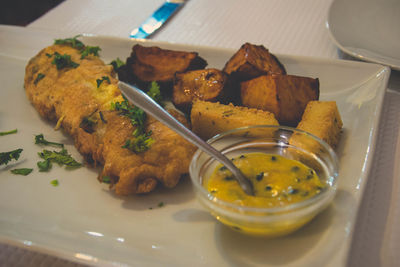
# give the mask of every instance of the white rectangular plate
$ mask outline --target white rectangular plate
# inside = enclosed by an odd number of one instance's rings
[[[371,163],[382,102],[390,71],[387,67],[367,63],[277,55],[290,74],[316,77],[320,79],[321,100],[336,100],[344,123],[344,131],[337,151],[340,161],[339,190],[333,204],[308,225],[290,236],[270,240],[247,237],[234,232],[219,223],[202,208],[196,200],[189,179],[184,180],[173,190],[160,190],[148,195],[123,197],[117,196],[97,181],[98,170],[85,168],[69,171],[57,166],[47,173],[39,173],[35,163],[40,160],[37,154],[42,148],[34,144],[34,134],[43,133],[47,139],[66,143],[68,151],[76,158],[83,160],[73,146],[73,141],[61,131],[53,131],[54,124],[41,119],[26,97],[23,87],[24,69],[29,59],[38,53],[40,49],[52,44],[55,38],[73,37],[73,34],[48,32],[16,27],[0,26],[0,75],[1,79],[0,118],[0,132],[18,128],[18,133],[0,137],[0,151],[7,151],[18,148],[24,148],[21,158],[15,163],[0,167],[0,241],[27,247],[71,260],[90,264],[152,266],[232,266],[272,266],[276,265],[295,266],[319,266],[323,265],[340,266],[345,264],[353,232],[356,228],[354,224]],[[117,57],[124,59],[129,56],[132,47],[136,42],[132,40],[86,35],[81,38],[84,43],[102,47],[101,55],[106,64]],[[209,62],[209,67],[221,68],[236,50],[208,48],[165,43],[145,42],[144,45],[156,45],[168,49],[196,51]],[[12,175],[10,169],[19,167],[35,168],[29,176]],[[60,186],[54,187],[49,183],[57,178]],[[157,207],[163,201],[164,207]]]

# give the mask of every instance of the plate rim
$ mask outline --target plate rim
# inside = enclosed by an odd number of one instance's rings
[[[104,260],[100,258],[96,258],[96,261],[82,261],[78,259],[73,255],[67,255],[60,250],[56,249],[49,249],[38,244],[33,244],[28,246],[20,240],[12,240],[8,239],[0,232],[0,241],[7,244],[16,245],[25,249],[29,249],[58,257],[75,262],[86,264],[97,264],[106,265],[115,263],[108,260]],[[363,165],[368,167],[365,172],[362,173],[364,181],[360,193],[361,197],[364,193],[367,179],[370,173],[371,163],[373,156],[373,152],[375,149],[380,118],[382,111],[383,99],[385,90],[378,90],[379,98],[379,104],[375,108],[375,112],[377,116],[375,116],[373,125],[375,126],[369,138],[369,142],[373,147],[369,153],[367,161],[365,159]],[[283,54],[278,54],[276,55],[303,60],[330,62],[338,63],[347,65],[372,64],[374,63],[361,62],[345,60],[335,59],[320,58],[305,56],[295,56]],[[150,44],[160,44],[171,45],[196,47],[204,49],[209,49],[227,51],[233,51],[236,49],[196,45],[192,44],[188,44],[168,42],[162,42],[150,40],[143,41]],[[126,42],[128,38],[110,36],[106,36],[94,34],[82,34],[89,37],[110,39],[115,40],[122,40]],[[377,65],[377,70],[388,72],[386,79],[388,81],[390,74],[390,69],[385,66]],[[45,30],[45,32],[51,35],[57,32]],[[361,198],[357,205],[357,212],[361,203]],[[345,258],[347,259],[349,250],[348,252],[347,250]],[[387,81],[384,85],[386,90],[387,85]],[[355,226],[353,221],[352,227],[354,228]],[[352,228],[352,233],[355,231]],[[354,215],[354,221],[356,218]]]
[[[389,66],[391,68],[395,70],[400,71],[400,65],[389,63],[383,60],[377,59],[373,57],[369,57],[364,55],[361,53],[352,50],[348,48],[341,44],[333,32],[331,28],[332,22],[332,14],[333,6],[338,4],[337,3],[341,0],[333,0],[328,9],[326,21],[325,22],[326,28],[331,39],[335,44],[338,48],[348,55],[360,60],[373,63],[380,64],[385,66]]]

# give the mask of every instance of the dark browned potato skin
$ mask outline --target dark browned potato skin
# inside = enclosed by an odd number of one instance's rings
[[[155,141],[149,150],[141,153],[136,153],[122,147],[127,139],[131,137],[134,129],[129,119],[110,109],[112,102],[118,102],[123,100],[120,93],[112,66],[104,64],[98,57],[92,56],[81,60],[79,51],[69,46],[54,45],[44,49],[31,59],[26,67],[25,81],[24,85],[28,98],[42,117],[53,121],[57,121],[64,130],[74,138],[76,148],[87,159],[104,166],[100,177],[108,176],[113,180],[116,194],[123,195],[151,192],[159,183],[169,188],[174,187],[182,175],[188,172],[188,167],[195,147],[177,134],[159,122],[150,117],[146,120],[146,131],[152,131],[152,137]],[[70,55],[73,61],[81,65],[76,68],[69,68],[58,70],[55,65],[51,63],[53,59],[45,55],[55,53]],[[100,120],[96,125],[93,132],[89,133],[80,127],[83,118],[101,110],[105,121]],[[95,80],[104,76],[109,76],[110,83],[104,83],[98,88]],[[184,123],[187,123],[184,117],[175,112],[172,114]],[[38,73],[45,74],[44,78],[35,83]]]
[[[176,73],[174,78],[172,100],[175,106],[176,106],[182,110],[189,111],[193,100],[197,99],[214,102],[217,101],[226,102],[229,94],[229,88],[228,75],[225,73],[217,69],[213,68],[209,69],[188,71],[183,73]]]
[[[126,69],[127,75],[132,77],[131,81],[143,86],[152,81],[156,81],[162,84],[172,84],[173,79],[176,72],[184,72],[189,70],[202,69],[206,67],[207,63],[204,59],[199,56],[197,52],[187,52],[162,49],[158,47],[148,47],[137,44],[138,45],[133,46],[131,54],[127,61]]]
[[[319,80],[307,77],[303,77],[291,75],[264,75],[257,78],[247,81],[241,83],[241,99],[244,106],[265,110],[274,113],[280,124],[292,126],[296,126],[301,119],[302,115],[307,104],[310,101],[319,99]]]
[[[261,45],[256,45],[248,43],[244,43],[241,47],[230,59],[225,65],[223,70],[228,74],[233,76],[240,81],[245,81],[257,77],[261,75],[274,74],[286,74],[285,68],[273,54],[269,53],[268,49]]]

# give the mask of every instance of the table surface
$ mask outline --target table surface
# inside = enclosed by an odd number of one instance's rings
[[[189,44],[232,48],[236,49],[245,42],[263,44],[276,54],[285,54],[329,58],[353,59],[339,51],[331,39],[326,24],[327,14],[332,0],[294,0],[290,1],[272,0],[189,0],[181,11],[174,16],[159,32],[152,36],[153,40]],[[395,266],[400,260],[400,256],[397,252],[400,247],[400,171],[396,164],[400,159],[400,72],[393,70],[385,96],[374,160],[357,219],[357,230],[353,236],[348,266]],[[27,26],[27,27],[53,30],[60,29],[67,31],[125,37],[159,6],[163,3],[163,0],[67,0]],[[82,265],[8,244],[0,244],[0,266],[82,266]]]

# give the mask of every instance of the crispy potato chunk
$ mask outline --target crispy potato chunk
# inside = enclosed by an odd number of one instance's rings
[[[269,112],[260,110],[237,106],[231,104],[227,105],[207,101],[195,100],[192,107],[191,113],[192,131],[194,132],[202,138],[206,140],[217,134],[233,129],[246,126],[255,125],[279,125],[273,114]]]
[[[274,113],[280,124],[292,126],[296,126],[300,120],[306,106],[309,101],[315,100],[319,100],[319,80],[307,77],[303,77],[290,75],[264,75],[257,78],[247,81],[241,83],[241,98],[243,105],[252,108],[256,108],[268,111]]]
[[[193,100],[197,99],[214,102],[219,100],[224,102],[227,97],[228,92],[228,75],[221,71],[216,69],[206,69],[202,70],[195,70],[182,73],[176,73],[173,85],[172,101],[177,107],[183,110],[190,110],[191,105]]]
[[[136,78],[140,82],[150,82],[154,81],[161,82],[172,82],[173,79],[176,72],[184,72],[188,70],[203,69],[207,64],[207,62],[199,56],[197,52],[188,52],[168,50],[157,47],[146,47],[138,44],[133,47],[130,57],[127,60],[127,68]]]
[[[241,47],[231,58],[226,64],[223,71],[236,77],[242,81],[251,79],[257,77],[261,75],[272,74],[286,74],[285,68],[273,54],[269,53],[268,49],[261,45],[257,46],[249,43],[244,43]]]
[[[307,105],[301,120],[297,127],[297,128],[313,134],[328,143],[331,147],[335,148],[339,142],[341,130],[343,125],[337,106],[335,101],[310,101]],[[297,138],[293,136],[290,142],[295,142],[299,143]]]

